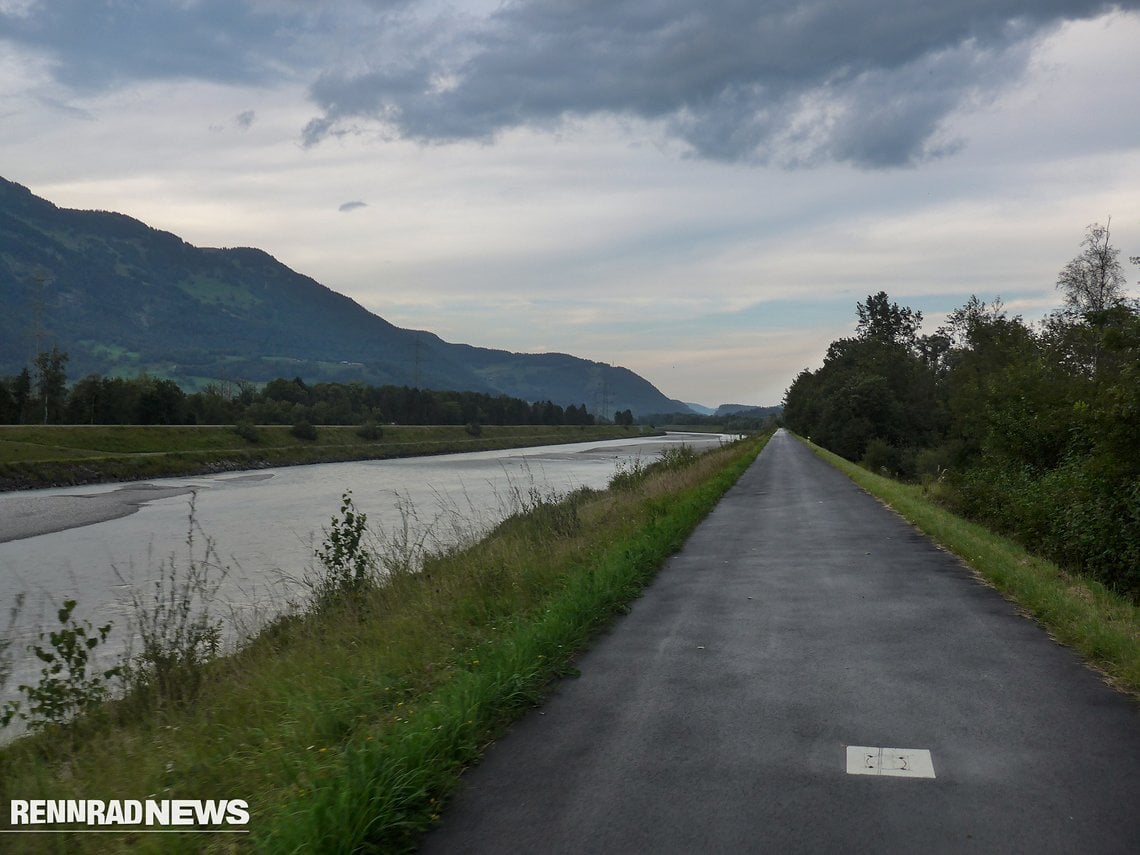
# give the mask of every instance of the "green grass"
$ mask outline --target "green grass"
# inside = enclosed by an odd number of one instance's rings
[[[0,439],[0,459],[5,463],[33,463],[48,460],[74,460],[106,456],[101,451],[63,446],[54,446],[41,442],[28,442],[4,439]]]
[[[178,288],[191,296],[206,302],[210,302],[236,305],[246,309],[259,305],[260,301],[247,289],[228,282],[203,275],[195,275],[187,277],[176,284]]]
[[[1094,580],[1066,573],[1051,562],[1033,555],[1018,544],[939,506],[925,486],[901,483],[869,471],[809,442],[812,451],[850,477],[853,481],[947,549],[960,557],[984,580],[1038,621],[1057,641],[1075,649],[1118,688],[1140,699],[1140,608]]]
[[[642,435],[640,430],[606,426],[484,426],[478,439],[468,435],[462,426],[384,426],[380,440],[366,440],[357,435],[358,426],[319,426],[316,441],[301,441],[291,435],[289,426],[258,426],[258,442],[250,442],[238,436],[230,426],[0,426],[0,488],[17,488],[194,474],[235,469],[499,449]]]
[[[25,739],[0,751],[0,804],[11,798],[237,798],[250,801],[252,837],[64,835],[4,841],[58,852],[173,851],[405,851],[434,821],[461,774],[509,722],[539,701],[552,678],[573,673],[573,655],[632,600],[758,454],[764,437],[719,449],[694,459],[675,455],[626,490],[579,492],[559,503],[530,499],[528,512],[508,520],[479,543],[430,558],[421,573],[401,573],[357,602],[275,622],[241,653],[210,663],[200,695],[189,705],[141,710],[124,701],[91,720],[46,738]]]

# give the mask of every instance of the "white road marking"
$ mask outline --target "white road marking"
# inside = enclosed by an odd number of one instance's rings
[[[847,746],[847,774],[921,778],[936,778],[930,752],[924,749],[855,746]]]

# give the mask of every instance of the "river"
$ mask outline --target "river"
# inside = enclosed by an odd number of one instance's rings
[[[113,484],[0,494],[0,553],[0,637],[10,637],[14,669],[0,702],[15,696],[15,685],[36,679],[39,663],[24,651],[40,630],[53,624],[55,611],[67,597],[79,601],[74,616],[98,625],[111,620],[115,626],[105,656],[125,650],[132,588],[147,598],[171,560],[185,568],[191,503],[196,527],[195,552],[201,558],[208,539],[224,571],[215,606],[232,640],[305,596],[304,577],[330,518],[339,512],[342,493],[351,491],[356,510],[367,514],[370,530],[396,531],[408,522],[412,538],[444,543],[491,527],[516,508],[517,496],[563,494],[580,487],[603,488],[618,467],[635,461],[652,462],[663,449],[683,443],[698,449],[714,447],[728,438],[717,435],[672,433],[665,436],[390,460],[310,465],[207,476],[159,479],[133,485]],[[12,625],[7,614],[20,597],[24,603]]]

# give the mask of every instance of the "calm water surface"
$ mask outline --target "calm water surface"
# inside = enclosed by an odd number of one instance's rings
[[[14,686],[35,678],[39,669],[23,650],[66,598],[77,599],[76,616],[97,624],[113,620],[116,653],[125,645],[132,586],[147,593],[171,556],[184,567],[191,496],[200,530],[196,546],[199,555],[207,535],[227,571],[219,594],[220,612],[231,624],[252,626],[305,594],[301,581],[330,518],[339,511],[341,494],[350,489],[357,509],[367,514],[370,528],[392,530],[410,519],[416,531],[441,542],[454,539],[456,530],[487,529],[512,511],[513,493],[565,493],[579,487],[603,488],[618,467],[638,458],[650,463],[664,448],[683,443],[698,448],[718,445],[725,437],[695,434],[670,434],[665,436],[429,457],[289,467],[223,475],[152,480],[146,483],[160,488],[187,487],[193,492],[146,501],[136,513],[104,522],[0,543],[0,634],[12,636],[15,670],[0,700],[14,696]],[[0,518],[43,506],[44,516],[65,514],[82,497],[98,499],[124,487],[118,484],[0,494]],[[8,629],[8,611],[20,594],[26,601],[14,625]]]

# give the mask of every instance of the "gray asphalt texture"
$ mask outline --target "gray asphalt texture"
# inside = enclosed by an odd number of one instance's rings
[[[545,704],[518,722],[465,777],[438,826],[420,842],[427,853],[583,853],[820,852],[1140,853],[1140,704],[1119,693],[963,566],[782,431],[632,607],[577,663],[582,676],[562,681]],[[845,769],[848,745],[929,749],[937,777],[928,779],[850,775]]]

